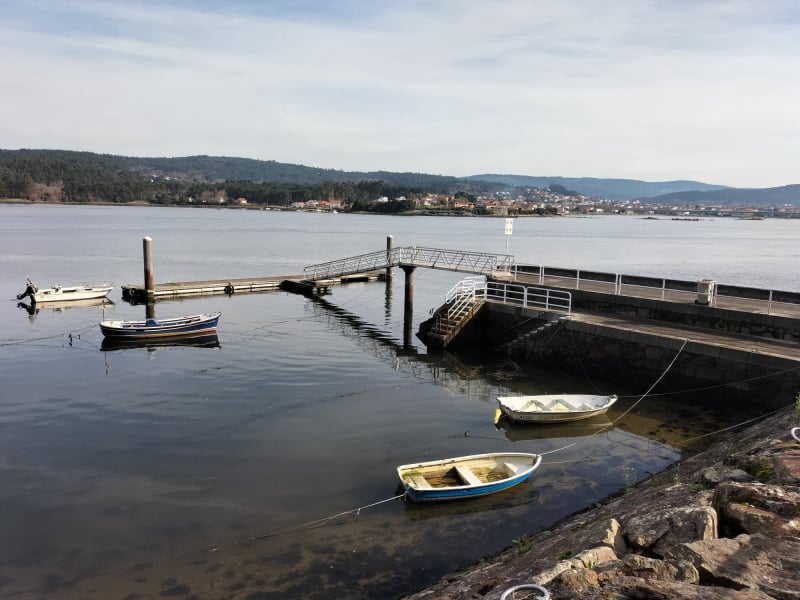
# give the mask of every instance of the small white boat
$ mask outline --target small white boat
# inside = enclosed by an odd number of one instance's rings
[[[562,394],[555,395],[503,396],[497,397],[499,407],[495,420],[496,424],[502,416],[517,422],[542,423],[557,423],[581,420],[596,416],[605,414],[608,410],[619,398],[615,395],[608,395]]]
[[[106,283],[88,284],[69,286],[64,286],[56,284],[48,288],[38,289],[36,285],[28,278],[26,284],[26,290],[21,294],[17,295],[18,301],[30,296],[32,302],[36,303],[49,302],[70,302],[105,298],[114,287],[110,284]]]
[[[397,472],[408,498],[417,502],[439,501],[480,497],[510,488],[528,479],[541,462],[541,455],[524,453],[487,453],[398,466]]]

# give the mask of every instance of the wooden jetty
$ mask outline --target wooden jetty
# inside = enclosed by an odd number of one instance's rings
[[[308,280],[306,275],[300,275],[226,279],[179,282],[167,282],[153,285],[153,299],[170,299],[208,295],[212,295],[265,292],[279,289],[307,295],[323,295],[328,293],[331,286],[356,282],[383,280],[385,276],[384,271],[369,271],[369,272],[350,274],[313,281]],[[146,302],[148,294],[144,285],[129,284],[121,286],[123,300]]]

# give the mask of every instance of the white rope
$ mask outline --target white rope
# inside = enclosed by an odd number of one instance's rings
[[[370,504],[353,509],[341,512],[330,516],[289,527],[275,530],[261,535],[251,537],[244,540],[240,540],[221,545],[210,547],[209,551],[214,552],[218,551],[220,547],[249,543],[282,534],[322,526],[340,517],[350,514],[354,514],[359,515],[361,511],[385,503],[405,497],[405,493],[385,499]]]
[[[563,447],[540,454],[545,455],[559,452],[574,446],[581,442],[586,442],[598,434],[603,433],[611,428],[620,420],[634,409],[656,386],[666,375],[673,366],[688,343],[689,339],[684,339],[683,343],[678,351],[669,364],[645,393],[625,411],[619,415],[616,419],[585,438]]]

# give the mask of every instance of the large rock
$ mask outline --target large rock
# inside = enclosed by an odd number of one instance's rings
[[[776,477],[781,481],[787,484],[796,485],[800,485],[800,448],[788,450],[776,456],[774,462]]]
[[[702,471],[701,476],[703,483],[711,486],[715,486],[725,481],[748,482],[753,478],[744,470],[734,467],[717,464]]]
[[[768,485],[755,483],[744,484],[728,482],[720,485],[714,490],[713,504],[718,510],[720,522],[720,531],[731,536],[743,533],[753,534],[760,533],[777,537],[795,537],[800,536],[798,525],[800,521],[800,488],[785,486]]]
[[[663,557],[668,549],[675,545],[700,540],[716,539],[717,535],[717,514],[714,508],[703,506],[697,507],[673,508],[632,518],[625,524],[625,536],[630,546],[636,550],[650,552],[658,556]]]
[[[790,519],[800,517],[800,488],[793,486],[727,482],[719,485],[714,491],[712,503],[714,507],[718,509],[729,503],[748,504],[761,509],[769,511]]]
[[[701,583],[736,588],[755,588],[779,600],[800,600],[800,539],[773,538],[759,534],[751,535],[743,534],[733,539],[724,538],[713,540],[706,540],[683,544],[671,548],[668,553],[671,558],[692,563],[699,570]]]
[[[576,596],[563,595],[552,596],[553,600],[571,599],[592,600],[607,600],[611,598],[630,600],[775,600],[770,596],[757,590],[749,589],[734,589],[712,586],[698,585],[682,582],[655,580],[624,576],[619,576],[606,585],[602,585],[599,591],[592,595]]]

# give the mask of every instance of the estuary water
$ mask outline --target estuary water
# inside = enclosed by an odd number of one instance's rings
[[[625,381],[602,381],[510,362],[504,356],[478,350],[463,354],[429,354],[417,340],[403,344],[403,271],[397,270],[392,283],[360,283],[336,287],[321,302],[281,291],[158,302],[158,318],[221,310],[218,345],[106,349],[97,324],[101,319],[143,318],[145,308],[121,301],[119,285],[143,280],[142,237],[152,237],[156,282],[298,274],[311,264],[385,249],[388,234],[395,244],[513,254],[519,263],[587,269],[798,291],[800,221],[712,219],[691,222],[618,216],[515,219],[512,236],[504,236],[504,219],[383,216],[196,208],[0,205],[0,386],[0,598],[298,598],[389,599],[410,593],[626,486],[677,461],[693,439],[753,415],[703,408],[677,395],[639,399],[646,390],[629,388]],[[432,506],[406,504],[398,497],[397,464],[497,450],[549,453],[529,483],[485,499]],[[609,417],[614,426],[597,435],[604,422],[546,428],[494,427],[495,395],[545,392],[616,393],[622,397]],[[112,280],[111,305],[28,310],[15,302],[28,274],[40,286]],[[419,269],[415,272],[414,331],[462,274]]]

